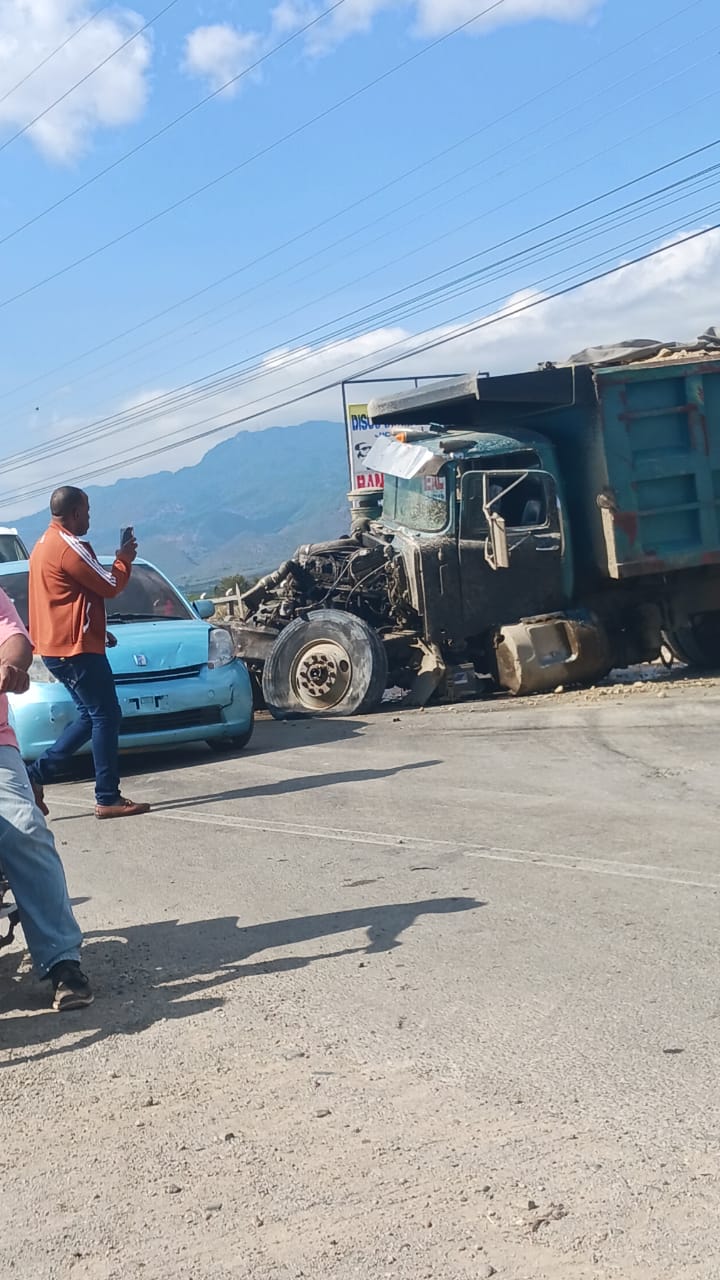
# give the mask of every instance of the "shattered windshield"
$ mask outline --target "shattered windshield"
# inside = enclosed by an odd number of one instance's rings
[[[447,481],[445,475],[419,476],[410,480],[386,476],[383,503],[383,513],[385,518],[406,528],[420,532],[439,532],[445,529],[448,519]]]

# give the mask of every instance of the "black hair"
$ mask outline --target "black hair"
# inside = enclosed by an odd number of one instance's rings
[[[73,486],[61,486],[52,493],[50,501],[50,511],[53,516],[60,519],[65,519],[75,511],[82,507],[83,503],[87,496],[83,490]]]

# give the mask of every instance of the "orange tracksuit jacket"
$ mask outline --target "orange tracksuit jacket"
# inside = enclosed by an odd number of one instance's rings
[[[101,565],[89,543],[69,533],[59,523],[53,522],[34,548],[30,558],[29,587],[29,630],[35,651],[42,656],[63,658],[85,653],[104,654],[106,646],[106,626],[105,599],[116,597],[129,582],[130,568],[117,558],[111,567]]]

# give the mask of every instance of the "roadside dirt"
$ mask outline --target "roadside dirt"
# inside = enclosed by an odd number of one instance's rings
[[[299,1019],[268,1002],[250,1016],[245,1038],[235,1022],[242,996],[228,988],[209,1023],[186,1024],[185,1032],[160,1018],[150,1030],[134,1026],[133,1001],[123,1000],[115,1033],[94,1044],[80,1017],[53,1023],[55,1043],[40,1044],[47,1015],[35,1014],[36,1047],[15,1053],[2,1074],[3,1126],[0,1277],[39,1280],[322,1280],[576,1280],[660,1280],[656,1267],[630,1262],[634,1237],[655,1255],[669,1229],[689,1234],[688,1205],[695,1196],[698,1222],[705,1225],[713,1182],[699,1188],[683,1154],[661,1169],[675,1207],[659,1222],[648,1221],[648,1203],[633,1200],[627,1188],[646,1183],[648,1157],[641,1137],[599,1142],[560,1105],[544,1115],[518,1095],[510,1106],[497,1106],[491,1088],[477,1091],[454,1076],[429,1070],[412,1049],[422,1029],[417,1023],[396,1028],[393,1057],[353,1050],[350,1035],[327,1030],[324,1043]],[[131,982],[147,983],[151,975],[139,967]],[[27,1133],[30,1099],[38,1132]],[[712,1276],[716,1271],[690,1269],[682,1275]],[[132,1043],[142,1029],[140,1062]],[[118,977],[101,972],[94,971],[108,985]]]
[[[629,696],[653,697],[688,696],[701,697],[720,692],[720,673],[704,673],[699,675],[678,664],[668,667],[659,662],[614,671],[604,680],[588,688],[559,688],[553,693],[533,698],[503,700],[511,703],[536,704],[544,698],[562,697],[562,701],[585,704],[606,699],[625,699]]]

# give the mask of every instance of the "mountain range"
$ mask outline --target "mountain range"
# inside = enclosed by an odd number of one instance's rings
[[[121,526],[134,525],[142,556],[157,564],[169,577],[187,589],[205,590],[230,573],[257,574],[274,568],[300,544],[332,538],[348,530],[349,523],[347,458],[344,429],[340,423],[313,421],[290,427],[275,427],[257,432],[242,432],[211,449],[196,465],[136,478],[122,479],[109,486],[87,488],[91,505],[90,540],[98,554],[110,554],[117,548]],[[47,508],[12,522],[30,547],[48,524]]]

